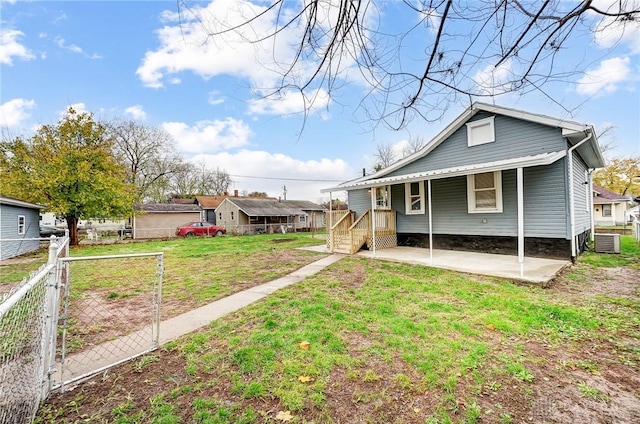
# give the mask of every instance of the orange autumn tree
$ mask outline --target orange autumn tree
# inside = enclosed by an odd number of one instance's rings
[[[56,125],[42,125],[31,138],[25,139],[19,137],[0,143],[0,186],[3,194],[28,201],[46,205],[47,210],[66,220],[70,232],[71,244],[78,245],[77,225],[80,219],[129,216],[133,211],[135,189],[125,182],[127,169],[113,157],[113,141],[108,137],[103,125],[94,121],[93,116],[87,112],[79,113],[70,107],[64,117]]]
[[[611,191],[621,195],[625,195],[640,196],[640,156],[634,157],[620,158],[613,158],[606,167],[596,171],[593,178],[594,183]]]

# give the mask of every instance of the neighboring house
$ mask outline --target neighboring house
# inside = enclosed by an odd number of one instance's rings
[[[625,213],[632,200],[630,196],[623,196],[597,185],[593,185],[593,211],[594,221],[596,226],[607,226],[624,225],[626,221]]]
[[[195,204],[145,204],[136,206],[136,210],[145,212],[139,215],[135,215],[132,220],[132,238],[137,239],[159,238],[175,237],[175,231],[177,227],[191,221],[201,221],[201,210],[199,206]]]
[[[325,209],[321,206],[309,201],[291,200],[282,200],[259,198],[226,197],[216,209],[216,223],[225,227],[229,233],[242,234],[267,232],[271,233],[281,231],[285,232],[314,230],[324,225],[323,217]]]
[[[518,254],[521,264],[526,256],[574,258],[585,246],[592,229],[591,214],[591,170],[605,166],[593,126],[512,109],[475,102],[418,152],[405,158],[378,172],[322,191],[327,192],[347,191],[349,208],[354,212],[332,217],[329,243],[332,250],[353,253],[365,244],[370,248],[392,247],[397,244],[457,250],[510,254]],[[371,226],[372,220],[375,224],[375,238]]]
[[[226,192],[224,194],[216,195],[196,196],[195,203],[199,205],[202,209],[202,220],[215,224],[217,224],[216,208],[227,198],[231,197],[235,198],[250,199],[255,199],[255,197],[239,196],[238,190],[234,190],[233,196]],[[276,200],[275,198],[270,197],[266,198],[258,198],[261,199],[267,199]]]
[[[40,210],[44,209],[44,206],[19,200],[12,198],[0,196],[0,260],[8,259],[17,256],[39,249],[39,226]]]

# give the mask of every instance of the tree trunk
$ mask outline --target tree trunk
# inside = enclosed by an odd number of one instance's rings
[[[78,232],[78,218],[75,216],[68,216],[64,219],[66,219],[67,225],[69,231],[70,241],[70,245],[75,246],[79,245]]]

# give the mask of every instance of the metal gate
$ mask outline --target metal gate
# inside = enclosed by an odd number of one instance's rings
[[[61,258],[62,272],[68,280],[61,298],[58,334],[62,335],[57,345],[56,367],[51,379],[52,389],[61,388],[70,383],[84,378],[157,348],[159,343],[160,308],[161,302],[163,267],[163,253],[146,253],[140,254]]]

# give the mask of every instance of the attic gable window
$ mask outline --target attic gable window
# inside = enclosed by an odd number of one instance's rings
[[[502,184],[501,171],[489,172],[467,175],[468,213],[499,213],[503,212],[502,195]]]
[[[467,129],[467,137],[468,147],[470,147],[490,143],[495,141],[495,135],[494,118],[492,115],[491,117],[467,123],[466,125]]]
[[[421,182],[415,182],[405,183],[405,212],[407,215],[412,214],[425,214],[424,188],[424,184],[420,181]]]

